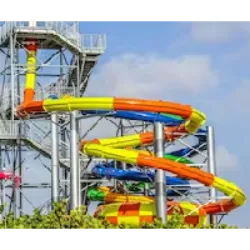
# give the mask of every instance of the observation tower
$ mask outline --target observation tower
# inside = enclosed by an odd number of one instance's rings
[[[26,61],[27,47],[31,40],[35,40],[39,50],[36,56],[36,84],[35,99],[40,100],[53,96],[59,98],[66,95],[75,96],[83,96],[91,74],[101,55],[106,51],[106,36],[102,34],[80,34],[79,22],[31,22],[4,22],[0,28],[1,76],[0,121],[0,165],[2,171],[14,172],[14,176],[20,177],[20,187],[15,187],[13,177],[5,183],[1,182],[1,203],[6,202],[10,205],[7,211],[14,211],[16,215],[24,213],[34,208],[33,200],[37,200],[36,207],[39,203],[39,196],[33,195],[29,198],[25,193],[25,189],[32,189],[32,193],[39,189],[51,189],[51,182],[46,178],[33,178],[37,182],[32,181],[32,175],[25,179],[24,167],[29,159],[29,166],[35,168],[39,165],[51,174],[55,184],[52,193],[67,197],[69,183],[63,182],[58,190],[59,179],[69,180],[69,170],[70,160],[69,145],[66,141],[69,130],[69,117],[67,113],[58,115],[38,114],[31,114],[27,120],[20,120],[16,114],[16,107],[23,102],[25,77],[28,69]],[[60,178],[56,168],[60,165]],[[51,202],[48,196],[48,206]],[[58,201],[58,196],[53,198]],[[37,171],[43,171],[38,167]]]

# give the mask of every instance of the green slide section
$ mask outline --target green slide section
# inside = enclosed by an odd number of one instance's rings
[[[167,159],[182,163],[187,164],[193,164],[193,162],[188,159],[184,157],[182,157],[174,156],[170,154],[164,154],[164,158]]]
[[[160,113],[160,115],[161,115],[172,118],[182,121],[183,121],[183,118],[177,115],[168,114],[164,113]]]
[[[87,195],[89,200],[94,201],[104,201],[105,194],[102,190],[98,190],[95,188],[90,188],[88,189],[88,193]]]

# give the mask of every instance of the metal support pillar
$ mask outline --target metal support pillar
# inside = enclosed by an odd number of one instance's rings
[[[79,161],[79,144],[80,136],[79,138],[80,123],[77,119],[76,122],[77,129],[76,132],[78,136],[77,139],[77,144],[76,153],[78,158],[77,159],[77,172],[78,170],[77,179],[77,189],[78,193],[77,197],[78,201],[77,200],[78,208],[81,204],[81,198],[82,194],[81,189],[81,185],[80,181],[81,175],[81,165]],[[80,55],[76,55],[77,62],[76,77],[76,85],[77,83],[76,89],[77,91],[76,96],[79,97],[80,97]],[[76,113],[76,117],[77,115],[77,111],[75,111]]]
[[[61,179],[64,180],[68,180],[68,170],[66,169],[61,169]],[[62,128],[60,132],[61,134],[61,140],[64,144],[66,141],[66,129],[64,128]],[[67,198],[68,196],[68,186],[66,182],[63,185],[63,194],[64,198]],[[66,150],[63,145],[61,153],[61,157],[64,159],[66,159],[68,156]]]
[[[78,166],[78,203],[80,207],[82,203],[82,198],[83,192],[81,191],[83,186],[82,187],[81,178],[81,171],[82,173],[81,168],[81,164],[79,160],[78,163],[79,161]],[[79,148],[78,151],[79,153]],[[78,122],[79,124],[79,121]]]
[[[10,57],[11,75],[11,108],[11,120],[14,121],[15,113],[15,57],[14,59],[15,51],[15,45],[14,36],[12,33],[10,36]]]
[[[16,186],[14,176],[16,172],[17,155],[17,149],[15,144],[13,147],[12,155],[11,164],[13,167],[13,171],[14,175],[12,177],[12,190],[11,199],[10,208],[13,212],[14,219],[15,218],[17,218],[17,201],[16,190]]]
[[[59,202],[59,193],[60,188],[59,181],[59,150],[58,131],[58,116],[56,113],[52,113],[51,116],[51,129],[52,141],[51,139],[52,145],[51,144],[52,153],[51,162],[52,164],[51,181],[52,189],[51,187],[51,192],[52,202]]]
[[[18,171],[19,169],[18,174],[22,181],[22,148],[21,141],[19,138],[18,143]],[[22,185],[20,185],[19,190],[19,203],[18,207],[19,211],[19,216],[22,216],[23,214],[23,200],[22,189]],[[21,136],[21,124],[19,124],[19,133]]]
[[[166,212],[167,214],[166,201],[166,181],[165,172],[162,170],[156,170],[155,181],[155,185],[156,191],[155,195],[156,205],[156,209],[157,217],[161,218],[162,219],[162,223],[166,223],[167,219]],[[157,157],[161,157],[161,159],[164,155],[164,135],[163,124],[159,122],[155,122],[154,125],[154,146],[155,152]]]
[[[22,160],[22,144],[20,139],[17,140],[18,148],[18,174],[22,181]],[[18,101],[18,105],[22,104],[21,103],[21,95],[20,76],[20,72],[18,68],[17,73],[17,89]],[[20,185],[19,190],[19,216],[22,216],[23,214],[23,200],[22,189],[22,185]],[[20,46],[19,44],[16,50],[16,63],[19,64],[19,54]],[[18,126],[18,133],[20,136],[21,138],[22,130],[22,123],[20,122]]]
[[[71,135],[70,140],[70,157],[71,161],[70,172],[70,209],[74,209],[80,206],[79,201],[79,150],[79,139],[78,128],[77,111],[73,111],[70,115],[70,131]]]
[[[146,181],[144,184],[144,194],[145,196],[149,196],[149,185]],[[142,125],[143,127],[143,133],[147,132],[146,131],[146,124],[144,120]],[[147,168],[144,169],[145,175],[147,172]]]
[[[208,159],[208,169],[210,173],[216,175],[216,168],[215,143],[215,137],[214,130],[213,126],[207,126],[207,141],[208,147],[207,145]],[[210,199],[212,202],[216,202],[216,189],[214,188],[210,188]],[[212,214],[209,216],[210,224],[216,225],[217,223],[217,216]]]
[[[60,50],[60,59],[59,57],[60,63],[60,67],[59,72],[61,81],[63,79],[64,71],[64,69],[63,64],[64,66],[63,57],[63,52],[64,51]],[[61,139],[62,143],[65,143],[66,141],[66,129],[63,125],[63,127],[60,132]],[[68,170],[66,169],[61,169],[61,179],[64,180],[68,180]],[[63,188],[63,194],[64,198],[67,198],[68,194],[68,186],[66,182],[65,181]],[[67,153],[66,150],[63,145],[61,153],[61,157],[64,159],[68,158],[67,157]],[[61,124],[63,124],[63,120],[61,120]]]
[[[121,129],[120,127],[121,131],[121,136],[124,136],[125,134],[125,128],[123,119],[121,119],[120,123]],[[127,166],[128,165],[124,162],[121,162],[122,169],[125,170],[126,170]]]
[[[15,99],[16,101],[15,90],[16,81],[15,72],[15,39],[14,34],[11,34],[10,37],[10,60],[11,74],[10,78],[11,94],[11,119],[12,123],[11,125],[11,129],[13,129],[13,125],[15,118]],[[13,209],[14,217],[16,217],[16,190],[14,182],[14,177],[13,179],[13,188],[11,197],[11,201],[9,205],[10,210]],[[12,148],[12,152],[11,156],[12,156],[11,162],[13,173],[15,173],[16,168],[15,170],[16,165],[15,158],[16,149],[15,144]]]

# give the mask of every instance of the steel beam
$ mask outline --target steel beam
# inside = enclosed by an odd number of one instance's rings
[[[59,150],[58,131],[58,116],[56,113],[52,113],[51,116],[51,134],[52,138],[51,140],[52,146],[51,144],[52,153],[51,162],[52,166],[51,177],[52,188],[51,190],[52,202],[58,202],[59,200]]]
[[[207,145],[208,159],[208,169],[210,173],[216,175],[216,166],[215,147],[215,137],[214,130],[213,126],[207,126],[207,141],[208,147]],[[210,196],[210,200],[213,202],[216,202],[216,189],[214,188],[210,188],[209,192]],[[210,218],[210,224],[212,224],[216,225],[217,223],[217,216],[211,214],[209,220]]]
[[[166,223],[167,219],[166,212],[167,212],[166,203],[166,181],[165,172],[162,170],[156,170],[155,180],[155,184],[156,192],[155,190],[156,209],[157,217],[161,218],[162,222],[162,223]],[[164,135],[163,124],[159,122],[155,122],[154,125],[154,147],[156,156],[162,158],[164,155]]]
[[[145,196],[149,196],[149,185],[146,181],[144,184],[144,194]],[[146,124],[144,120],[142,123],[143,131],[144,134],[146,131]],[[147,168],[144,168],[145,175],[147,172]]]
[[[70,140],[70,157],[71,161],[70,168],[70,208],[73,209],[79,207],[79,179],[79,137],[78,126],[77,115],[77,111],[73,111],[70,115],[70,131],[71,135]]]

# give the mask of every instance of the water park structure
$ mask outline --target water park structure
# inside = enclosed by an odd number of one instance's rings
[[[69,199],[71,210],[83,204],[88,205],[93,202],[99,202],[95,215],[103,215],[112,223],[126,223],[138,225],[145,221],[151,222],[154,218],[159,217],[164,221],[170,218],[174,207],[178,207],[187,224],[202,225],[208,222],[218,224],[224,216],[246,202],[246,195],[237,185],[216,175],[215,138],[213,126],[206,126],[206,114],[190,105],[161,100],[151,100],[117,97],[95,97],[85,96],[91,73],[99,59],[106,49],[106,36],[102,34],[80,34],[78,23],[50,22],[5,22],[0,28],[0,50],[4,56],[3,61],[0,112],[1,116],[0,123],[0,180],[1,204],[5,202],[7,197],[9,206],[4,211],[2,215],[8,210],[14,212],[16,217],[25,212],[24,203],[28,202],[24,195],[25,189],[37,190],[43,188],[51,189],[51,197],[40,208],[46,213],[51,207],[54,200]],[[25,165],[25,151],[37,152],[32,165],[41,158],[49,159],[49,164],[43,164],[52,177],[50,183],[25,183],[23,169]],[[116,133],[113,137],[103,138],[87,138],[88,133],[95,128],[103,118],[116,128]],[[85,129],[81,128],[87,120],[97,118],[93,125]],[[47,132],[42,124],[49,124]],[[178,142],[180,147],[174,147]],[[51,83],[52,78],[57,80]]]

